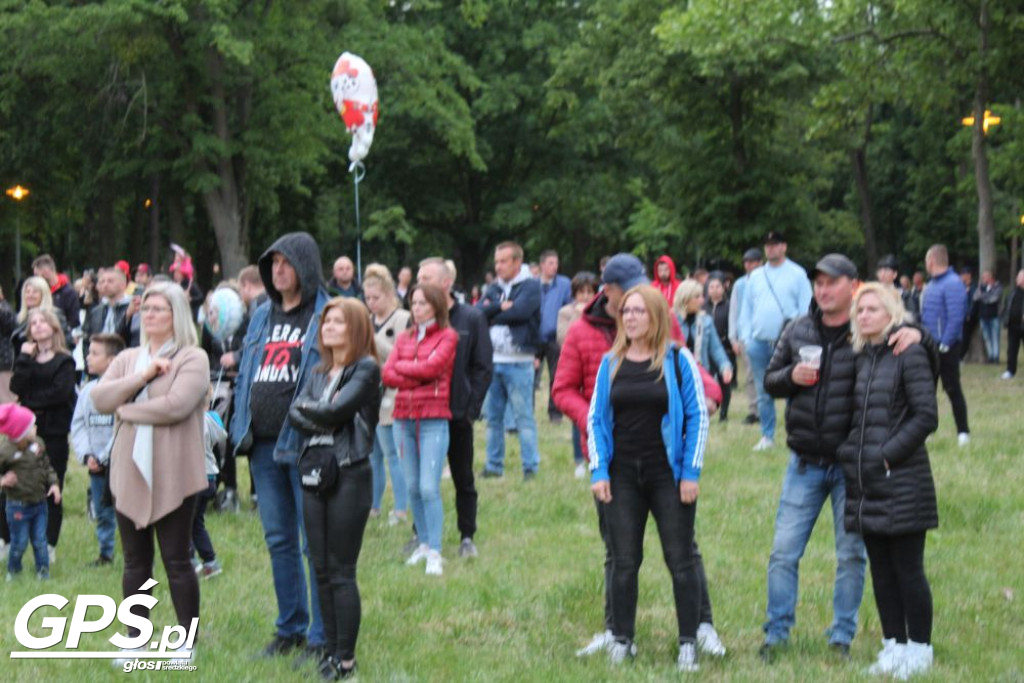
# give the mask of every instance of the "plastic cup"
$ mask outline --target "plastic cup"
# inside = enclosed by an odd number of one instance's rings
[[[800,347],[799,352],[800,358],[802,363],[809,365],[815,368],[820,368],[821,357],[823,349],[818,345],[808,345]]]

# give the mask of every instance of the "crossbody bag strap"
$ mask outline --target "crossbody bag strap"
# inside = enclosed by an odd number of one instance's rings
[[[764,277],[771,293],[784,319],[787,317],[784,308],[781,303],[780,299],[777,296],[772,285],[770,278],[769,278],[766,270],[767,266],[762,266],[763,272]]]

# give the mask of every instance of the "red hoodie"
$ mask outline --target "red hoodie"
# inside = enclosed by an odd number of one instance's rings
[[[659,290],[666,299],[671,309],[675,293],[679,285],[676,268],[673,260],[667,255],[661,255],[655,262],[653,271],[653,279],[651,284]],[[661,281],[658,275],[658,264],[663,263],[668,264],[669,272],[669,279],[667,283]]]
[[[585,308],[582,317],[571,325],[561,351],[551,392],[556,407],[573,421],[582,434],[581,443],[584,454],[588,459],[586,430],[587,416],[596,381],[596,376],[603,355],[610,350],[616,336],[616,322],[606,311],[607,298],[602,292]],[[706,370],[699,367],[706,397],[718,404],[723,400],[720,386]],[[685,345],[681,329],[675,316],[670,316],[672,323],[672,339],[681,345]]]
[[[51,294],[55,294],[57,291],[70,282],[68,276],[62,273],[58,274],[54,285],[51,286]]]

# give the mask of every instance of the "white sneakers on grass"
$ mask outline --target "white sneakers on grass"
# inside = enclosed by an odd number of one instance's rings
[[[637,650],[636,645],[631,642],[618,642],[613,639],[607,649],[610,663],[614,665],[619,665],[631,661],[635,658]]]
[[[414,550],[405,563],[408,566],[414,566],[426,560],[430,550],[428,545],[421,543]]]
[[[895,639],[883,639],[883,647],[877,657],[876,662],[867,669],[868,675],[891,676],[897,680],[906,680],[915,675],[927,672],[932,666],[934,657],[932,645],[928,644],[917,643],[913,641],[903,644],[897,643]]]
[[[774,446],[774,441],[770,437],[763,436],[752,449],[755,452],[761,452],[771,450]]]
[[[574,477],[577,479],[582,479],[588,476],[588,469],[586,463],[580,462],[575,466],[574,473]]]
[[[707,621],[699,625],[697,632],[697,643],[700,651],[706,654],[717,657],[724,657],[727,651],[720,639],[713,625]]]
[[[426,557],[426,567],[425,571],[426,575],[435,576],[441,576],[443,573],[443,560],[440,551],[430,550]]]
[[[958,440],[958,446],[962,448],[968,446],[970,443],[970,434],[966,432],[962,432],[958,434],[957,442]]]
[[[1001,381],[1002,380],[1011,380],[1014,378],[1014,374],[1008,370],[1003,372],[1000,376]]]
[[[687,673],[696,672],[700,669],[697,656],[697,649],[695,643],[685,643],[679,646],[679,653],[677,659],[677,670],[682,673]]]
[[[875,663],[870,666],[867,670],[868,675],[887,675],[892,674],[902,658],[906,646],[897,642],[895,638],[883,639],[882,644],[882,649],[878,654]]]
[[[608,630],[603,632],[595,634],[588,644],[576,652],[576,657],[587,657],[607,650],[611,644],[615,643],[612,631]]]

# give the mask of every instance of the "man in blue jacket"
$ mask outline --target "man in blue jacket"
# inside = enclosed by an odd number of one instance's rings
[[[483,477],[502,477],[504,472],[505,439],[504,418],[507,403],[511,404],[519,438],[524,479],[528,480],[534,477],[539,466],[537,432],[533,411],[533,360],[540,342],[541,283],[522,270],[523,248],[514,242],[503,242],[496,247],[494,260],[496,278],[487,288],[478,306],[487,318],[493,350],[493,374],[484,409],[487,422],[487,462],[483,471]]]
[[[939,344],[940,360],[940,372],[943,388],[950,400],[958,434],[958,444],[962,447],[968,445],[970,441],[966,400],[961,387],[960,374],[961,347],[967,304],[963,283],[949,263],[948,251],[944,245],[936,244],[928,249],[925,259],[926,269],[931,279],[922,296],[921,323]]]
[[[320,360],[317,342],[319,313],[329,298],[323,282],[318,245],[307,232],[284,234],[258,260],[258,269],[268,297],[252,314],[242,350],[234,398],[234,412],[230,425],[231,438],[240,453],[249,453],[251,472],[259,502],[258,508],[270,557],[274,588],[278,606],[275,637],[264,650],[266,656],[282,655],[296,650],[318,661],[326,642],[314,580],[308,586],[302,558],[309,554],[302,522],[302,494],[297,464],[302,438],[287,420],[289,407]],[[309,577],[316,576],[310,562]]]

